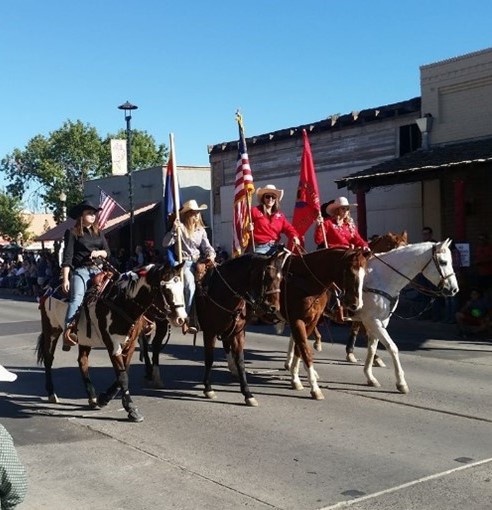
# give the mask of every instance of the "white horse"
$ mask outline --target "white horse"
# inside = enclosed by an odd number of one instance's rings
[[[391,315],[397,306],[400,292],[417,274],[421,273],[432,283],[438,287],[438,294],[452,296],[459,292],[458,283],[452,265],[452,257],[449,249],[450,239],[439,243],[424,242],[396,248],[386,253],[382,253],[370,258],[368,262],[363,294],[363,307],[352,316],[351,320],[362,322],[366,330],[368,338],[368,349],[364,369],[368,385],[376,387],[381,387],[372,370],[373,362],[379,340],[383,343],[392,358],[396,379],[396,386],[399,392],[407,394],[409,390],[400,361],[398,348],[388,333],[387,328]],[[293,363],[297,361],[292,349],[290,345],[287,364]]]

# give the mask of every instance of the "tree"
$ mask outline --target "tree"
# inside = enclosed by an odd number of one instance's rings
[[[19,199],[0,191],[0,234],[15,240],[21,237],[25,239],[27,238],[27,230],[29,226],[29,222],[22,213],[22,205]]]
[[[51,133],[46,137],[38,135],[31,139],[24,150],[16,149],[0,161],[0,171],[4,173],[8,183],[7,192],[18,199],[24,198],[26,191],[33,186],[37,186],[36,191],[48,209],[52,211],[56,219],[60,219],[62,213],[60,195],[63,191],[67,197],[66,203],[69,208],[83,199],[84,183],[88,180],[104,177],[111,174],[110,139],[115,137],[126,138],[126,131],[121,131],[115,136],[108,135],[104,140],[99,136],[96,129],[79,121],[66,121],[61,128]],[[132,166],[133,170],[164,164],[167,157],[167,150],[164,144],[157,146],[153,137],[145,132],[132,130]]]

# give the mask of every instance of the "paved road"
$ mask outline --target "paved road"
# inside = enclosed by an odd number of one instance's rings
[[[57,509],[234,509],[330,509],[350,507],[356,509],[489,509],[492,498],[492,387],[490,383],[492,364],[492,343],[486,339],[462,341],[455,337],[453,327],[414,321],[395,321],[391,330],[403,348],[402,360],[411,394],[397,394],[391,369],[376,369],[382,387],[377,389],[365,386],[361,366],[343,362],[343,328],[332,329],[333,340],[316,359],[325,401],[311,401],[308,391],[294,393],[282,368],[287,337],[272,335],[271,327],[252,327],[248,337],[247,359],[251,385],[260,404],[258,408],[245,407],[236,382],[230,376],[219,348],[215,384],[218,397],[214,402],[203,398],[200,381],[202,374],[202,348],[192,346],[189,339],[175,332],[162,357],[165,390],[150,390],[142,387],[143,367],[136,357],[131,372],[131,391],[146,420],[140,424],[130,424],[118,400],[103,410],[91,411],[87,406],[76,367],[76,352],[56,351],[56,382],[61,404],[48,404],[44,394],[42,369],[36,365],[34,348],[39,328],[36,303],[0,299],[0,360],[19,375],[17,382],[0,386],[0,419],[13,435],[29,474],[29,494],[20,510]],[[97,349],[90,357],[95,386],[102,389],[113,380],[106,352]]]

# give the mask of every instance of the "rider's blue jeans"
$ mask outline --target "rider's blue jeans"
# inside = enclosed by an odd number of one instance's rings
[[[82,303],[84,295],[87,289],[87,285],[92,275],[98,274],[101,270],[96,267],[88,267],[84,266],[78,268],[73,271],[70,282],[70,292],[67,311],[65,319],[65,329],[72,321],[77,311]]]
[[[185,305],[185,309],[187,314],[189,315],[191,311],[194,296],[196,288],[195,277],[194,275],[195,271],[195,263],[190,260],[186,260],[183,269],[183,277]]]

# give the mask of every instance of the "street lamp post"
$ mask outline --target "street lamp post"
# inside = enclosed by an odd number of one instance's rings
[[[126,129],[127,141],[126,139],[127,151],[127,169],[129,184],[129,197],[130,219],[130,251],[129,256],[133,256],[133,244],[134,222],[134,214],[133,191],[133,183],[131,157],[131,111],[139,108],[137,106],[132,104],[128,100],[117,108],[125,112]]]
[[[61,204],[61,220],[62,222],[66,220],[67,218],[66,204],[67,196],[65,192],[63,191],[62,191],[59,196],[59,197]]]

